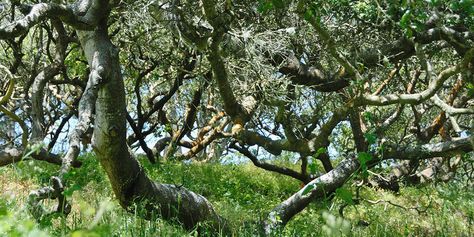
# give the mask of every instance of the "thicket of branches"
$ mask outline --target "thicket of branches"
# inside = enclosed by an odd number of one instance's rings
[[[52,185],[33,192],[31,200],[35,214],[41,217],[39,201],[52,197],[59,198],[58,212],[67,212],[69,204],[61,193],[64,188],[63,175],[73,167],[80,169],[79,152],[91,147],[99,154],[102,148],[93,142],[101,128],[100,122],[94,122],[97,108],[101,107],[102,86],[107,84],[101,73],[108,70],[108,64],[93,65],[86,45],[89,33],[103,29],[117,49],[126,98],[123,115],[127,122],[126,144],[134,152],[143,152],[151,163],[170,161],[219,162],[220,158],[243,156],[260,168],[292,177],[302,182],[304,187],[272,210],[261,225],[267,234],[284,225],[311,201],[334,192],[345,183],[357,180],[397,192],[401,181],[411,183],[458,180],[472,185],[473,166],[474,62],[474,1],[289,1],[285,0],[235,1],[204,0],[200,1],[65,1],[10,1],[0,5],[0,90],[0,166],[27,159],[43,160],[61,165],[59,175],[52,178]],[[298,170],[282,166],[273,161],[288,153],[298,164]],[[117,161],[101,158],[106,171]],[[183,219],[179,219],[188,228],[197,223]],[[149,193],[132,197],[149,199]],[[117,176],[109,174],[112,184]]]

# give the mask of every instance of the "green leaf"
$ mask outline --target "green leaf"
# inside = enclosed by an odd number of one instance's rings
[[[350,205],[352,205],[354,204],[352,196],[352,192],[349,190],[341,187],[341,188],[336,189],[336,196],[338,197],[345,202]]]
[[[313,11],[308,9],[308,10],[305,11],[304,18],[306,21],[311,21],[314,16],[314,15]]]
[[[406,0],[402,0],[401,5],[401,6],[405,7],[404,8],[408,6],[408,1]]]
[[[440,0],[427,0],[428,3],[433,6],[439,6],[441,2]]]
[[[273,1],[267,0],[260,0],[259,2],[258,9],[257,7],[258,12],[262,13],[266,13],[274,8],[274,6],[272,2]]]
[[[466,86],[468,95],[472,97],[473,95],[474,97],[474,84],[472,83],[468,83]]]
[[[73,195],[72,194],[76,191],[80,190],[83,187],[79,186],[81,185],[75,184],[74,185],[63,191],[63,193],[64,195],[69,197]]]
[[[462,0],[460,1],[459,2],[460,8],[466,12],[467,13],[469,13],[474,4],[474,1],[472,0]]]
[[[409,23],[411,20],[412,14],[410,9],[409,9],[407,10],[406,10],[399,23],[400,25],[403,29],[407,29],[409,25]]]
[[[8,208],[6,204],[2,202],[1,204],[0,202],[0,216],[4,216],[8,214]]]
[[[275,7],[280,9],[285,7],[285,4],[283,0],[272,0],[272,2]]]
[[[367,166],[367,162],[373,159],[373,157],[369,154],[365,152],[361,152],[359,153],[358,154],[358,159],[360,163],[360,167],[362,171],[362,175],[364,178],[368,177]]]
[[[452,2],[450,5],[451,10],[452,10],[456,11],[460,9],[460,4],[456,2]]]
[[[364,134],[364,136],[366,140],[369,144],[369,145],[374,144],[375,144],[375,143],[377,139],[377,135],[376,137],[375,133],[371,132],[368,132]]]
[[[363,114],[364,120],[368,122],[372,122],[374,121],[373,116],[371,112],[364,112]]]
[[[310,166],[308,166],[310,170],[310,174],[315,174],[317,171],[317,166],[315,162],[312,163],[308,165]]]
[[[361,164],[363,164],[361,163],[365,164],[369,161],[373,159],[371,155],[365,152],[361,152],[359,153],[358,154],[358,159]]]
[[[406,28],[405,33],[407,38],[412,38],[413,36],[413,32],[411,28]]]
[[[315,187],[315,185],[313,184],[309,184],[311,185],[307,185],[303,191],[302,194],[303,196],[306,195],[312,191]]]
[[[315,158],[320,157],[318,156],[327,152],[327,151],[325,147],[320,147],[317,151],[314,156]]]

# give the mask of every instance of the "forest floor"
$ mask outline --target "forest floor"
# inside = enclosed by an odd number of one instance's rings
[[[474,236],[474,190],[460,182],[451,182],[450,184],[440,183],[414,187],[402,187],[399,194],[364,186],[359,189],[360,202],[356,205],[349,205],[344,208],[343,218],[340,214],[340,208],[347,203],[339,197],[315,202],[289,222],[280,236]],[[33,237],[50,236],[92,237],[99,236],[195,236],[196,232],[187,232],[180,227],[163,221],[148,221],[141,218],[137,214],[124,211],[115,200],[106,177],[94,156],[83,156],[84,166],[70,173],[67,178],[69,187],[65,192],[73,204],[72,213],[66,217],[52,216],[37,222],[29,215],[25,205],[29,191],[48,183],[50,176],[56,173],[59,167],[35,161],[24,161],[14,165],[0,168],[0,236],[29,236]],[[302,184],[289,178],[261,170],[250,164],[238,165],[225,165],[208,163],[198,164],[167,163],[156,165],[147,165],[148,161],[142,161],[149,175],[159,182],[181,185],[208,198],[220,214],[232,222],[236,236],[255,236],[258,221],[270,210],[298,190]],[[51,208],[56,204],[52,201],[44,204]],[[356,187],[346,187],[346,190],[354,191]]]

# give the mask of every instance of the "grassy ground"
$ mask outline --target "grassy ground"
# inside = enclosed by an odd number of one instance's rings
[[[339,210],[344,202],[336,198],[331,201],[316,202],[293,219],[283,231],[282,236],[340,236],[342,231],[349,236],[474,236],[474,191],[459,184],[438,184],[421,187],[403,187],[399,195],[366,187],[360,188],[360,195],[363,199],[359,205],[344,207],[344,218],[340,217]],[[177,226],[161,221],[147,221],[140,218],[137,214],[124,212],[114,199],[106,177],[95,159],[91,156],[83,158],[85,163],[82,168],[71,173],[68,178],[70,188],[65,192],[73,202],[73,212],[67,217],[46,218],[40,222],[34,221],[27,212],[25,203],[29,191],[47,183],[50,176],[56,172],[58,167],[38,162],[27,161],[14,165],[0,168],[0,236],[70,236],[74,237],[89,236],[192,236],[197,233],[187,232]],[[255,234],[254,223],[273,207],[299,189],[301,183],[285,177],[260,170],[251,165],[227,166],[215,164],[162,164],[158,166],[145,166],[149,174],[155,179],[161,182],[182,185],[207,197],[215,206],[218,212],[231,221],[234,226],[235,236],[251,236]],[[55,202],[44,203],[52,208]]]

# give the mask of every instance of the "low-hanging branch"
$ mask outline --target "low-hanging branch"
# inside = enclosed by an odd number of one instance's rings
[[[450,141],[443,142],[430,144],[409,146],[405,147],[398,147],[395,145],[385,144],[386,150],[384,150],[383,157],[385,159],[410,160],[428,159],[435,157],[450,157],[457,154],[461,153],[465,153],[473,151],[474,136],[469,137],[461,138],[454,139]]]
[[[25,150],[14,148],[5,148],[7,149],[0,150],[0,167],[3,166],[18,162],[29,157],[25,157],[25,153],[30,155],[33,159],[45,161],[50,163],[59,165],[62,163],[61,159],[59,155],[53,154],[48,152],[41,148],[38,152],[34,151],[30,152],[25,152]]]
[[[281,167],[276,165],[265,162],[260,161],[258,158],[247,149],[234,143],[231,143],[228,147],[236,150],[251,160],[252,163],[256,166],[264,169],[270,171],[289,176],[299,180],[305,183],[309,182],[310,178],[308,175],[306,175],[285,167]]]
[[[303,209],[307,207],[312,200],[327,196],[345,183],[350,176],[359,168],[359,163],[357,159],[348,158],[340,162],[340,164],[329,172],[313,180],[307,184],[301,189],[276,207],[268,214],[264,221],[263,226],[265,234],[270,235],[277,232],[281,227],[285,226],[287,222]]]

